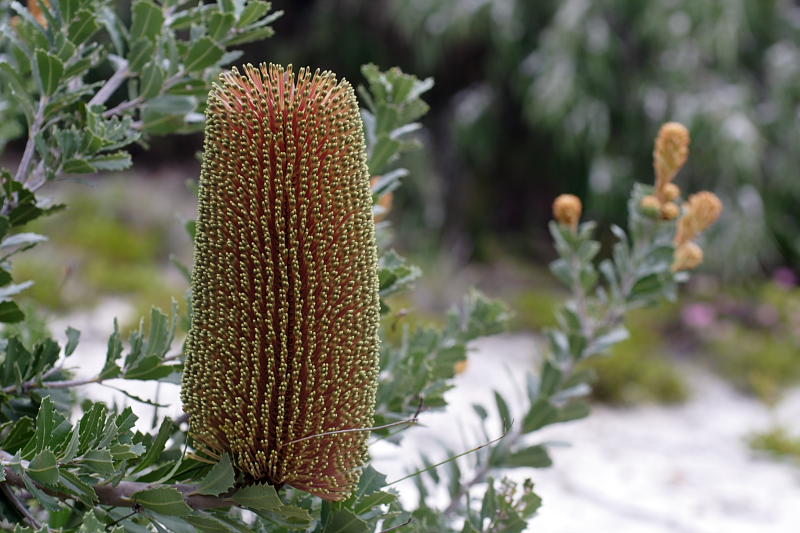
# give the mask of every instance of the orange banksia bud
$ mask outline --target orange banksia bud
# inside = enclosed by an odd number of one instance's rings
[[[693,239],[717,221],[721,214],[723,209],[722,203],[716,195],[707,191],[703,191],[690,196],[687,203],[686,213],[681,219],[678,226],[678,231],[675,240],[675,245],[680,245]]]
[[[655,217],[660,216],[661,210],[661,203],[657,197],[653,195],[648,195],[643,197],[640,203],[640,208],[644,214],[651,217]]]
[[[677,247],[675,254],[674,261],[672,265],[672,271],[675,272],[694,269],[703,262],[703,252],[699,245],[693,242],[687,242]]]
[[[577,228],[582,212],[582,205],[581,201],[577,196],[570,194],[562,194],[556,198],[553,204],[553,213],[554,217],[559,223],[564,224],[574,229]]]
[[[655,142],[653,157],[654,166],[656,177],[656,189],[661,199],[668,200],[662,196],[665,186],[673,180],[675,176],[685,163],[688,157],[690,138],[689,132],[685,126],[676,122],[668,122],[661,126]]]
[[[290,485],[328,500],[345,500],[357,485],[373,420],[378,371],[378,333],[379,311],[376,241],[362,121],[352,86],[332,73],[263,65],[225,72],[209,94],[199,198],[193,289],[193,319],[188,337],[181,395],[193,438],[210,453],[227,453],[248,482],[267,482],[277,486]]]
[[[673,202],[680,196],[680,190],[678,186],[673,183],[666,183],[662,189],[661,193],[663,197],[664,201]]]
[[[661,207],[660,213],[662,219],[667,220],[673,220],[677,218],[680,214],[680,209],[676,203],[672,202],[665,202]]]

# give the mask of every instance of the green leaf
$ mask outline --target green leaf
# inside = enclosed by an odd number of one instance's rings
[[[248,31],[244,31],[235,37],[231,39],[226,40],[225,44],[228,46],[234,46],[263,40],[274,35],[274,30],[270,27],[258,27]]]
[[[162,422],[157,435],[153,442],[149,447],[147,451],[133,472],[136,473],[153,464],[159,459],[171,434],[174,432],[175,428],[174,423],[169,419],[165,418]]]
[[[324,523],[322,528],[321,533],[369,533],[371,530],[367,524],[348,509],[337,509],[332,511],[328,518]]]
[[[49,449],[44,449],[35,456],[29,464],[27,471],[31,478],[40,483],[47,485],[52,485],[57,483],[59,479],[59,474],[54,453]]]
[[[149,62],[142,70],[140,88],[140,97],[146,100],[151,100],[159,94],[163,86],[165,76],[164,71],[154,62]]]
[[[245,6],[239,18],[237,27],[241,28],[245,27],[259,19],[269,11],[270,7],[270,3],[262,0],[250,0]]]
[[[154,44],[146,38],[140,37],[135,40],[131,46],[128,56],[128,60],[130,65],[130,69],[135,72],[141,72],[143,68],[151,62],[154,49]]]
[[[96,170],[89,162],[83,159],[75,158],[71,158],[63,163],[62,169],[64,173],[73,174],[90,174],[95,172]]]
[[[64,355],[69,356],[73,353],[77,346],[79,342],[80,335],[80,331],[69,326],[66,331],[67,341],[66,345],[64,349]]]
[[[64,68],[63,62],[57,57],[41,49],[37,49],[35,53],[36,60],[37,78],[41,92],[47,96],[51,96],[59,86],[59,83],[63,74]]]
[[[238,504],[247,508],[259,511],[274,511],[283,506],[283,502],[279,498],[274,486],[265,483],[263,484],[254,484],[240,489],[233,494],[232,499]]]
[[[97,518],[93,511],[91,511],[81,516],[81,526],[77,533],[105,533],[107,530],[106,525]]]
[[[557,411],[551,403],[545,399],[540,399],[533,404],[523,420],[523,433],[529,433],[557,421],[558,415]]]
[[[119,151],[114,153],[101,155],[90,159],[89,162],[95,169],[100,170],[116,171],[123,170],[131,167],[131,159],[130,154],[124,151]]]
[[[100,450],[88,450],[80,460],[80,463],[87,467],[90,471],[99,473],[103,475],[110,475],[115,472],[112,455],[110,451],[106,449]]]
[[[68,38],[73,44],[78,45],[86,41],[96,33],[101,28],[94,13],[87,9],[81,9],[70,23],[68,29]]]
[[[130,30],[130,34],[139,38],[145,38],[152,41],[159,35],[165,19],[163,11],[154,3],[149,0],[137,0],[132,7],[132,25]]]
[[[0,79],[4,79],[6,87],[9,89],[9,95],[13,96],[13,100],[24,113],[29,124],[33,122],[35,110],[33,101],[25,84],[16,70],[8,63],[4,61],[0,61]]]
[[[195,42],[190,48],[186,56],[185,62],[187,71],[191,72],[201,70],[213,65],[223,57],[225,51],[209,37],[203,37]]]
[[[164,515],[173,516],[185,516],[191,513],[191,509],[186,503],[182,494],[176,489],[168,487],[160,487],[134,493],[132,497],[135,502],[143,507]]]
[[[224,453],[219,461],[215,464],[204,478],[200,482],[194,492],[198,494],[214,496],[227,492],[235,484],[235,478],[233,468],[228,454]]]
[[[501,418],[501,421],[504,427],[510,426],[511,420],[510,411],[503,397],[496,391],[494,391],[495,400],[497,405],[498,412]]]
[[[14,323],[22,321],[25,317],[24,313],[20,309],[16,303],[11,301],[0,302],[0,323]]]
[[[508,456],[504,462],[503,466],[514,467],[527,467],[542,468],[551,466],[552,462],[545,447],[541,445],[535,445],[515,452]]]

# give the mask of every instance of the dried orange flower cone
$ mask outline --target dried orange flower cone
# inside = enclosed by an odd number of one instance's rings
[[[677,247],[672,267],[673,272],[695,269],[703,262],[704,257],[703,252],[699,245],[693,242],[687,242]]]
[[[577,196],[570,194],[562,194],[555,199],[552,206],[554,218],[560,223],[571,227],[573,230],[577,228],[582,212],[582,205],[581,201]]]
[[[691,240],[704,231],[719,219],[723,209],[723,205],[719,198],[713,193],[707,191],[703,191],[692,195],[688,198],[686,213],[680,220],[678,224],[678,230],[674,241],[676,246],[678,246]]]
[[[365,456],[377,388],[379,310],[376,243],[362,123],[352,86],[330,74],[263,65],[225,73],[209,95],[200,188],[193,286],[193,319],[186,346],[187,353],[181,394],[192,436],[212,453],[229,453],[236,467],[251,481],[296,487],[328,500],[344,500],[355,488]]]
[[[653,157],[654,168],[656,177],[656,192],[660,201],[669,201],[675,199],[665,196],[665,188],[672,180],[688,159],[690,137],[688,129],[680,123],[674,122],[668,122],[661,126],[655,142]],[[671,190],[666,195],[672,195]]]

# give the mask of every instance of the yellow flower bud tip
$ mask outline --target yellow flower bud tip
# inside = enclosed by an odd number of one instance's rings
[[[680,195],[680,190],[678,186],[673,183],[666,183],[660,192],[662,197],[664,201],[671,202],[675,201]]]
[[[661,211],[661,202],[656,196],[652,195],[648,195],[643,197],[640,203],[640,208],[644,214],[653,217],[655,217],[659,215]]]
[[[660,211],[662,219],[667,220],[673,220],[677,218],[680,214],[680,209],[676,203],[672,202],[665,202],[661,207],[661,211]]]
[[[465,358],[465,360],[459,361],[455,363],[454,368],[455,373],[459,375],[466,371],[468,367],[468,362]]]
[[[672,271],[675,272],[694,269],[703,262],[703,251],[695,242],[686,242],[677,247],[675,253],[674,261],[672,265]]]
[[[721,215],[723,208],[722,201],[714,194],[707,191],[702,191],[689,197],[686,215],[681,219],[675,241],[676,245],[680,245],[693,239],[699,234],[704,231],[714,223]]]
[[[688,157],[690,138],[688,129],[680,123],[674,122],[668,122],[661,127],[657,136],[653,153],[656,178],[656,188],[660,191],[670,182],[685,163]]]
[[[554,217],[559,223],[567,225],[572,228],[576,228],[580,219],[582,211],[582,205],[581,201],[577,196],[570,194],[562,194],[556,198],[553,204],[553,213]]]

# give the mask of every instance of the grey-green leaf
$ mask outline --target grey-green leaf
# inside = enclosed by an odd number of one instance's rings
[[[40,49],[35,51],[37,74],[37,78],[41,92],[49,97],[55,92],[59,85],[64,70],[64,66],[61,60],[57,57],[43,50]]]
[[[59,477],[55,456],[51,449],[44,449],[36,455],[29,465],[27,471],[31,478],[40,483],[47,485],[57,484]]]
[[[255,484],[238,490],[232,497],[235,502],[241,506],[256,510],[273,511],[281,507],[283,504],[276,492],[274,486],[267,484]]]
[[[168,487],[160,487],[137,492],[133,496],[134,501],[143,507],[164,515],[173,516],[185,516],[191,513],[191,509],[186,503],[182,494],[176,489]]]
[[[188,51],[186,58],[186,70],[190,72],[194,71],[201,70],[214,64],[222,58],[225,51],[209,37],[203,37],[195,42]]]
[[[228,491],[234,484],[235,478],[233,469],[228,453],[222,455],[220,461],[214,465],[208,473],[201,481],[194,493],[215,496]]]

